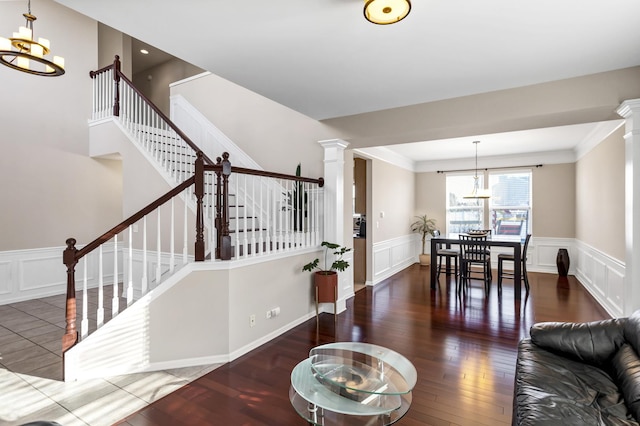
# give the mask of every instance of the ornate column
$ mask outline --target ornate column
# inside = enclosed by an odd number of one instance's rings
[[[324,149],[324,217],[323,230],[324,240],[344,246],[344,218],[345,214],[344,191],[344,150],[349,144],[345,141],[337,139],[318,141]],[[353,292],[353,268],[349,267],[343,272],[339,272],[338,285],[338,297],[337,310],[342,313],[346,308],[345,298]],[[353,265],[352,252],[350,252],[350,264]],[[351,247],[350,241],[346,246]]]
[[[625,100],[616,112],[625,119],[625,237],[625,251],[624,308],[624,315],[629,315],[640,307],[640,192],[640,99]]]

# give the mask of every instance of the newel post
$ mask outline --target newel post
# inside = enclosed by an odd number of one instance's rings
[[[231,165],[228,152],[223,152],[222,171],[222,196],[223,200],[222,217],[222,236],[220,246],[220,256],[222,260],[230,260],[232,255],[231,239],[230,235],[229,226],[229,177],[231,173]]]
[[[120,80],[121,64],[120,59],[118,55],[115,56],[114,65],[113,76],[114,80],[115,90],[113,110],[113,116],[119,116],[120,106],[120,89],[119,91]]]
[[[78,340],[78,335],[76,327],[76,306],[75,283],[75,266],[78,262],[76,258],[77,249],[75,247],[76,241],[73,237],[66,240],[67,247],[63,253],[63,262],[67,267],[67,284],[66,307],[66,328],[62,340],[62,352],[65,352],[76,344]]]
[[[204,161],[202,151],[197,151],[197,158],[195,162],[195,191],[197,209],[196,220],[196,230],[195,253],[195,261],[200,262],[205,260],[204,222],[203,209],[204,185]]]
[[[221,259],[220,249],[222,244],[222,198],[222,161],[221,157],[216,157],[216,166],[220,168],[215,172],[216,178],[216,187],[215,192],[216,196],[215,205],[216,215],[215,219],[216,237],[215,259]]]

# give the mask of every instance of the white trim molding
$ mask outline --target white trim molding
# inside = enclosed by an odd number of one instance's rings
[[[32,249],[0,252],[0,305],[47,297],[66,293],[66,267],[63,263],[62,258],[63,252],[66,247],[51,247]],[[105,282],[110,284],[113,280],[113,243],[106,243],[103,248],[104,257],[103,262],[104,277]],[[87,275],[88,287],[97,287],[97,256],[90,254],[87,260]],[[75,268],[76,278],[84,276],[84,262],[80,261]],[[77,286],[82,285],[76,280]],[[78,250],[83,246],[77,246]]]
[[[580,241],[576,241],[575,251],[577,252],[577,265],[575,273],[576,277],[606,311],[613,317],[618,317],[625,316],[624,310],[625,280],[626,268],[624,263]]]
[[[417,248],[420,242],[417,234],[410,234],[399,237],[373,244],[373,254],[372,258],[373,268],[373,278],[372,282],[367,282],[367,285],[376,285],[400,271],[406,268],[417,261],[418,252]]]

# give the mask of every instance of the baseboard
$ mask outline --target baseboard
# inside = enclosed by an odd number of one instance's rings
[[[315,317],[315,313],[312,312],[302,316],[296,320],[289,323],[268,334],[267,334],[256,340],[242,347],[232,351],[228,355],[230,362],[246,354],[255,349],[292,329],[314,317]]]

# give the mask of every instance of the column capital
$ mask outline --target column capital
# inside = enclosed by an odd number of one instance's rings
[[[344,159],[344,150],[348,147],[349,143],[345,141],[338,139],[332,139],[330,140],[323,140],[317,142],[324,148],[324,160],[326,164],[326,162],[339,161]]]
[[[630,118],[634,114],[640,114],[640,99],[633,99],[631,100],[627,100],[623,101],[619,108],[615,111],[622,117],[626,119],[626,118]]]

